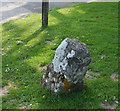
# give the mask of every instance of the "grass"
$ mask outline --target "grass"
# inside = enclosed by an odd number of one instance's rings
[[[118,3],[111,3],[107,2],[105,3],[89,3],[74,5],[68,7],[60,8],[56,8],[49,11],[49,26],[43,30],[41,27],[42,25],[41,14],[35,13],[24,18],[7,22],[7,23],[2,24],[2,84],[2,88],[10,83],[13,86],[8,89],[9,93],[2,97],[2,109],[17,109],[21,108],[38,109],[103,109],[105,108],[99,104],[103,101],[108,101],[109,104],[113,103],[118,102],[118,82],[111,79],[110,76],[113,72],[118,74]],[[55,96],[51,95],[48,90],[45,89],[40,86],[40,80],[44,72],[38,67],[47,65],[51,62],[54,56],[56,49],[62,41],[66,38],[74,38],[86,44],[90,52],[92,58],[92,62],[89,66],[89,68],[93,73],[100,72],[100,76],[96,76],[97,79],[90,80],[85,77],[85,81],[87,88],[81,91],[73,92],[66,94],[59,95]],[[46,40],[52,41],[51,43],[47,43]]]

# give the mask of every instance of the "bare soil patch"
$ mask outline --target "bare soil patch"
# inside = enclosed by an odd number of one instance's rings
[[[46,43],[53,43],[49,40],[45,40]]]
[[[15,41],[18,43],[23,43],[23,41],[19,40]]]
[[[101,104],[101,106],[105,107],[107,109],[115,109],[117,106],[117,104],[115,103],[110,104],[106,101],[102,101]]]
[[[106,56],[102,54],[101,56],[100,54],[101,59],[102,59]]]
[[[47,66],[40,66],[39,69],[42,70],[46,70],[47,68]]]
[[[67,11],[71,11],[71,9],[63,9]]]
[[[54,45],[56,45],[56,44],[49,40],[45,40],[46,43],[50,43]]]
[[[26,108],[26,106],[21,106],[23,107],[19,107],[19,109],[24,109],[24,111],[28,110]]]
[[[118,81],[118,74],[114,73],[109,77],[115,81]]]
[[[0,89],[0,96],[4,96],[9,92],[8,89],[9,88],[17,89],[18,88],[10,83],[9,84],[1,88]]]
[[[85,77],[89,79],[97,79],[97,77],[95,76],[100,75],[100,72],[93,72],[90,70],[89,70],[86,72],[86,76]]]
[[[97,78],[92,76],[87,73],[86,74],[86,78],[91,79],[97,79]]]
[[[9,85],[5,86],[2,88],[0,88],[0,96],[5,96],[6,93],[7,95],[8,91],[9,93],[8,88],[12,86],[9,82]]]

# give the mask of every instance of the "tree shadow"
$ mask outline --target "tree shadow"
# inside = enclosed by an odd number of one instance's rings
[[[39,29],[35,29],[35,33],[33,30],[26,38],[20,39],[24,42],[23,43],[17,44],[9,50],[8,50],[6,54],[10,56],[3,55],[3,79],[6,79],[10,81],[14,81],[18,88],[17,90],[12,89],[9,94],[5,97],[4,96],[3,101],[4,103],[3,108],[5,108],[5,102],[10,102],[11,99],[15,99],[15,103],[14,101],[13,104],[6,103],[9,104],[9,108],[17,108],[21,107],[18,105],[22,104],[24,106],[25,104],[27,108],[46,109],[46,105],[48,109],[56,109],[56,106],[58,109],[73,108],[77,109],[79,108],[84,109],[97,108],[99,107],[99,100],[97,100],[97,96],[98,92],[94,92],[94,86],[93,88],[92,90],[90,86],[88,88],[79,92],[79,91],[75,92],[75,91],[68,94],[59,95],[55,97],[48,92],[49,91],[45,89],[40,86],[39,83],[42,76],[43,72],[39,71],[36,69],[36,65],[34,66],[33,62],[29,61],[29,64],[25,61],[29,60],[33,58],[31,57],[40,56],[42,53],[44,57],[45,55],[50,52],[45,48],[49,46],[48,50],[52,50],[53,46],[51,48],[50,44],[46,44],[44,40],[49,39],[53,41],[55,40],[56,45],[54,49],[55,50],[62,40],[66,38],[66,37],[73,38],[81,34],[81,30],[82,28],[86,29],[83,24],[87,24],[91,25],[96,23],[96,21],[94,20],[88,19],[92,16],[89,16],[89,18],[84,18],[80,20],[84,15],[85,14],[78,11],[73,10],[75,9],[71,9],[68,15],[65,15],[60,12],[59,9],[51,10],[49,14],[53,17],[55,17],[58,21],[57,25],[55,24],[51,25],[51,24],[45,29],[41,29],[39,26]],[[4,27],[6,27],[6,31],[10,30],[11,28],[15,28],[16,35],[15,33],[11,34],[11,37],[15,37],[17,35],[16,39],[17,41],[22,36],[24,32],[30,29],[30,26],[34,25],[34,21],[28,26],[22,27],[20,30],[20,27],[14,24],[15,23],[11,21],[8,23],[4,24]],[[24,47],[33,39],[37,39],[35,38],[40,37],[40,39],[39,40],[35,42],[33,47],[28,46]],[[13,42],[11,39],[10,40],[6,40],[2,43],[4,47],[9,41]],[[8,74],[4,71],[8,68],[7,64],[9,64],[9,68],[11,69]],[[47,34],[42,32],[46,31],[50,33],[50,37],[49,37],[45,35]],[[14,54],[20,49],[22,49],[22,53],[20,53]],[[74,15],[79,15],[79,18],[74,18]],[[50,60],[54,59],[53,58],[50,54],[47,58],[48,60],[50,55],[51,58]],[[8,24],[12,26],[8,30]],[[93,82],[92,85],[93,86],[98,82]],[[82,26],[78,29],[77,25],[81,25]],[[20,71],[18,71],[14,68],[19,68]],[[86,11],[90,9],[87,9],[86,8],[85,13],[89,13]],[[30,106],[30,104],[37,105],[35,106]],[[46,66],[49,62],[47,60]],[[53,20],[49,20],[50,23]],[[80,38],[80,39],[84,41],[84,39]],[[24,52],[28,52],[25,55]],[[54,37],[57,36],[57,39]],[[70,36],[74,34],[74,36]],[[83,11],[85,10],[80,9]],[[72,20],[75,19],[74,21]],[[87,32],[86,30],[84,31]],[[38,62],[39,64],[39,59]]]
[[[28,42],[35,38],[40,36],[40,35],[44,30],[48,31],[52,29],[54,29],[51,31],[55,31],[56,28],[59,27],[63,28],[64,32],[57,32],[61,34],[59,37],[60,39],[63,35],[62,40],[57,39],[58,44],[57,45],[65,38],[67,37],[62,34],[63,33],[68,33],[69,31],[70,30],[66,27],[62,27],[63,22],[61,21],[66,20],[65,24],[70,26],[68,27],[72,27],[73,23],[72,24],[70,19],[74,19],[73,18],[71,15],[74,13],[75,13],[73,9],[70,13],[72,14],[69,16],[66,16],[60,13],[56,10],[55,9],[56,13],[55,14],[49,13],[53,16],[56,17],[59,21],[60,22],[56,25],[50,26],[44,29],[39,29],[27,37],[22,39],[23,43],[14,45],[11,49],[7,51],[7,55],[9,55],[9,57],[5,55],[3,55],[3,61],[7,61],[3,63],[3,79],[7,79],[9,81],[14,81],[17,86],[18,84],[18,89],[16,90],[11,90],[7,97],[7,98],[19,100],[18,104],[17,102],[18,108],[21,101],[22,102],[28,105],[31,101],[34,98],[37,103],[42,103],[44,109],[47,104],[50,107],[54,108],[54,104],[58,106],[59,109],[60,107],[64,108],[67,107],[63,104],[65,104],[68,106],[71,105],[71,102],[67,102],[72,100],[72,104],[76,105],[74,104],[79,101],[74,98],[76,95],[76,94],[80,96],[80,92],[77,92],[69,93],[68,96],[62,95],[57,98],[55,98],[52,95],[39,85],[40,79],[43,73],[39,71],[37,71],[35,67],[30,65],[29,64],[25,62],[25,59],[29,60],[31,58],[35,56],[39,56],[37,55],[44,52],[42,52],[43,49],[41,48],[46,48],[45,39],[45,33],[40,39],[40,41],[37,41],[32,48],[31,50],[30,47],[26,47],[24,46],[28,44]],[[19,40],[19,37],[21,37],[23,33],[30,29],[31,26],[34,25],[34,22],[27,26],[27,23],[26,26],[20,28],[19,26],[15,25],[13,21],[9,21],[11,22],[4,24],[5,30],[7,31],[13,29],[11,28],[15,28],[15,33],[13,33],[12,32],[11,37],[16,37],[17,39],[14,40]],[[21,53],[14,54],[20,49],[23,49],[22,53],[23,52],[28,50],[26,49],[30,49],[27,54]],[[3,42],[3,46],[4,46],[9,42],[13,42],[12,39],[8,39]],[[5,65],[8,64],[10,69],[9,73],[4,72],[8,67]],[[47,98],[49,100],[47,100],[42,97],[44,95],[48,95]],[[5,26],[11,25],[10,28],[10,29],[7,27]],[[20,71],[18,71],[14,68],[19,68]],[[42,107],[40,106],[42,105],[38,106],[38,109]],[[36,52],[32,50],[36,50],[38,52]],[[59,100],[60,102],[61,105],[59,105]],[[38,98],[39,96],[40,94],[40,99]],[[13,105],[9,106],[12,107],[13,107]],[[76,12],[76,14],[80,14],[78,13]],[[83,100],[85,99],[84,97]]]

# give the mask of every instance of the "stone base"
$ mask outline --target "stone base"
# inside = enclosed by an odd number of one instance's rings
[[[88,65],[89,65],[91,61],[91,57],[87,47],[85,44],[75,39],[71,39],[67,38],[66,39],[62,41],[62,42],[56,50],[54,58],[52,61],[47,67],[46,71],[43,76],[41,80],[41,85],[46,88],[49,89],[52,94],[66,93],[67,92],[74,90],[81,90],[84,88],[86,88],[86,86],[83,81],[84,81],[84,77],[88,69]]]
[[[87,85],[83,82],[78,84],[77,84],[72,87],[72,90],[75,91],[80,91],[87,88]]]
[[[83,81],[82,83],[71,85],[73,86],[69,87],[71,88],[66,91],[65,90],[64,94],[67,93],[71,92],[72,90],[72,92],[77,91],[77,92],[80,91],[84,90],[88,87],[87,86]],[[63,93],[56,93],[53,91],[49,90],[52,95],[63,94]]]

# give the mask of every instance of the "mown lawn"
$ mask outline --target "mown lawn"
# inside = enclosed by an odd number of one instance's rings
[[[56,8],[49,11],[49,26],[43,30],[41,27],[42,25],[41,14],[36,13],[20,19],[12,21],[2,24],[2,79],[2,87],[4,88],[8,86],[9,93],[2,95],[2,109],[19,109],[23,108],[34,109],[102,109],[106,108],[103,104],[102,106],[100,102],[105,103],[112,105],[114,103],[118,109],[118,81],[114,81],[111,77],[112,73],[118,75],[118,3],[107,3],[88,3],[80,4],[62,8]],[[96,79],[90,79],[86,77],[85,81],[87,88],[81,91],[73,92],[66,94],[54,96],[50,94],[48,90],[45,89],[40,86],[40,80],[44,72],[41,68],[47,65],[51,62],[54,56],[56,49],[62,41],[66,38],[74,38],[86,44],[90,52],[92,58],[92,62],[89,66],[89,70],[91,70],[93,74],[100,73],[96,76]],[[115,78],[117,79],[117,75]]]

